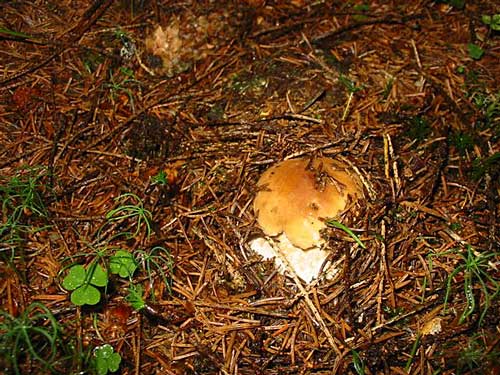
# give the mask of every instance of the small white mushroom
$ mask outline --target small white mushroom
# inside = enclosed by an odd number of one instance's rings
[[[275,242],[278,249],[274,248],[272,244],[261,238],[250,241],[250,247],[266,259],[275,257],[281,270],[286,267],[280,259],[278,251],[284,256],[287,263],[300,278],[308,283],[317,277],[322,265],[329,253],[321,248],[324,242],[320,232],[326,226],[323,219],[335,217],[346,209],[349,203],[354,201],[362,195],[362,190],[358,179],[346,171],[348,167],[339,161],[328,158],[311,159],[307,158],[301,158],[281,162],[265,171],[257,183],[259,190],[254,201],[254,210],[257,216],[257,222],[267,236],[276,237]]]

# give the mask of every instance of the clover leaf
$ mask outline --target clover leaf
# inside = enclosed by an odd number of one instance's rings
[[[91,285],[87,284],[81,286],[72,292],[70,298],[72,303],[78,306],[81,306],[86,304],[90,305],[94,305],[98,303],[101,295],[99,290]]]
[[[62,285],[66,290],[74,290],[83,284],[86,274],[85,268],[81,265],[73,265],[70,269],[67,275],[64,279]]]
[[[126,251],[118,250],[114,255],[110,257],[110,262],[109,266],[110,270],[113,274],[119,274],[120,277],[125,278],[129,278],[133,276],[133,274],[137,268],[137,264],[132,254]]]
[[[493,30],[498,31],[500,31],[500,14],[495,14],[493,15],[483,15],[482,18],[482,22],[487,25]]]
[[[94,305],[98,303],[101,295],[99,290],[95,287],[103,287],[107,285],[108,281],[107,272],[100,265],[93,261],[86,269],[83,265],[78,264],[71,267],[67,275],[63,280],[62,285],[67,290],[72,291],[70,299],[73,304],[80,306],[87,304],[90,305]]]
[[[89,266],[88,272],[92,274],[90,283],[96,286],[103,287],[107,285],[108,281],[108,275],[106,271],[98,264],[93,267],[93,265]]]
[[[94,352],[95,360],[95,364],[96,370],[99,375],[105,375],[109,372],[116,372],[118,369],[121,361],[121,357],[119,353],[114,353],[114,350],[112,346],[108,344],[103,345],[95,348]]]

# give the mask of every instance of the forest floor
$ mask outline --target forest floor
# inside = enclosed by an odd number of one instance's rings
[[[500,374],[500,198],[500,19],[493,1],[345,1],[146,1],[71,1],[1,2],[0,23],[0,196],[2,207],[0,234],[0,371],[8,374],[81,373],[158,374]],[[363,179],[364,196],[356,213],[335,218],[351,230],[352,236],[333,226],[322,233],[330,262],[338,265],[339,271],[334,278],[319,277],[309,284],[278,271],[271,260],[264,261],[248,247],[250,240],[262,235],[252,204],[258,178],[272,164],[298,156],[340,158]]]

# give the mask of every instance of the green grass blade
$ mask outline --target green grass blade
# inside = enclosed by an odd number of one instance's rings
[[[33,37],[29,35],[24,33],[8,29],[4,27],[0,27],[0,33],[3,33],[11,36],[25,38],[29,39]]]
[[[328,220],[326,223],[331,226],[344,231],[345,232],[354,239],[354,240],[361,248],[366,249],[366,246],[352,230],[343,224],[335,220]]]

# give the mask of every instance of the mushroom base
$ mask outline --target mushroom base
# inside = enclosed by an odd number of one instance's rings
[[[266,260],[274,258],[276,264],[279,268],[280,273],[284,274],[288,267],[300,278],[307,283],[311,283],[314,279],[318,278],[323,265],[328,257],[329,252],[318,247],[314,247],[308,250],[304,250],[295,246],[290,242],[285,234],[280,234],[276,240],[271,242],[264,238],[257,238],[249,242],[250,248],[261,256]],[[323,274],[327,279],[331,279],[337,274],[339,269],[333,265],[323,268],[327,271]]]

